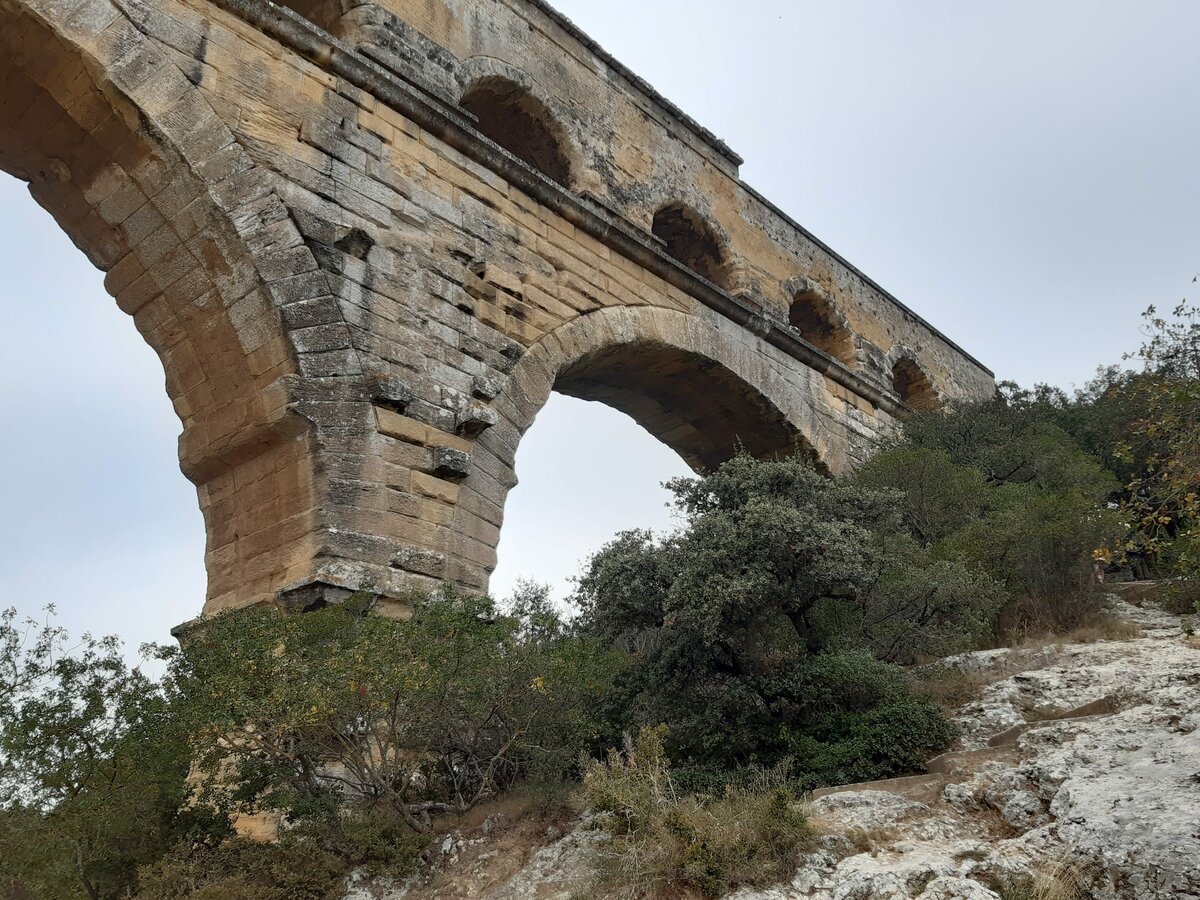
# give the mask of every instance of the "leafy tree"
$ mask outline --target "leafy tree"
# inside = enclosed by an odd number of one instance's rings
[[[926,551],[929,561],[959,565],[958,576],[926,566],[909,586],[910,592],[953,584],[967,573],[984,573],[1005,588],[1008,603],[996,626],[999,631],[1034,628],[1070,630],[1098,612],[1098,601],[1092,590],[1094,552],[1115,540],[1125,529],[1123,516],[1107,506],[1119,483],[1057,423],[1071,403],[1060,392],[1040,387],[1031,392],[1006,383],[991,401],[918,414],[905,424],[900,440],[871,459],[853,479],[868,488],[898,490],[901,520],[913,539]]]
[[[918,601],[897,569],[924,563],[923,551],[900,528],[899,495],[821,476],[800,458],[761,462],[741,454],[705,477],[670,482],[685,523],[678,531],[659,540],[644,531],[623,533],[591,559],[575,591],[583,631],[631,652],[635,664],[620,679],[618,698],[627,726],[667,724],[669,751],[680,766],[729,767],[787,757],[798,734],[835,708],[810,705],[801,676],[809,662],[824,652],[864,641],[887,655],[889,648],[904,656],[925,651],[926,641],[955,644],[971,627],[960,614],[984,579],[963,578],[947,588],[959,601],[940,605],[937,624],[910,615]],[[926,731],[930,751],[944,743],[946,732]],[[890,672],[899,694],[906,694],[902,675],[886,666],[878,671]],[[879,755],[867,742],[858,745],[866,756]],[[849,715],[860,715],[863,707],[846,708]]]
[[[222,819],[207,819],[205,810],[187,807],[188,746],[163,685],[126,663],[115,638],[96,639],[86,634],[74,643],[62,628],[20,619],[13,609],[0,615],[0,858],[5,860],[5,876],[37,896],[105,898],[121,897],[135,880],[137,867],[154,859],[183,834],[222,831]]]
[[[1125,506],[1136,527],[1135,536],[1117,552],[1141,551],[1153,557],[1165,557],[1170,568],[1186,574],[1200,573],[1200,308],[1182,302],[1165,318],[1152,305],[1144,315],[1146,340],[1136,355],[1144,363],[1144,372],[1137,382],[1137,395],[1143,406],[1143,416],[1134,422],[1128,442],[1120,447],[1137,465],[1127,487]]]
[[[522,778],[562,779],[597,729],[592,717],[605,690],[613,655],[571,633],[537,590],[526,590],[511,615],[501,614],[490,599],[446,591],[432,596],[412,595],[412,619],[402,622],[368,613],[369,598],[359,597],[335,607],[295,616],[264,608],[225,613],[198,623],[172,660],[172,674],[202,767],[230,788],[231,800],[244,808],[279,808],[294,822],[315,824],[332,847],[369,817],[401,823],[415,833],[429,832],[432,814],[464,811]]]
[[[954,464],[979,471],[990,485],[1029,485],[1044,493],[1077,492],[1099,503],[1119,486],[1094,457],[1082,450],[1076,441],[1048,415],[1047,408],[1057,401],[1051,389],[1040,387],[1031,393],[1010,382],[1001,382],[995,397],[982,403],[964,404],[952,409],[918,413],[905,423],[901,445],[943,451]]]

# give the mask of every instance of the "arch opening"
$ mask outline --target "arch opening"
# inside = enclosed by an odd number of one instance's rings
[[[682,459],[628,416],[604,404],[586,401],[557,392],[553,393],[522,440],[515,464],[520,483],[507,495],[497,551],[498,565],[489,578],[489,588],[496,597],[508,597],[522,578],[549,585],[555,598],[569,597],[580,563],[620,532],[629,529],[671,530],[677,520],[665,482],[692,473]]]
[[[906,356],[897,360],[892,369],[892,383],[893,389],[899,398],[914,410],[925,411],[936,409],[940,406],[940,400],[929,377],[914,360]]]
[[[809,290],[797,293],[789,310],[789,321],[810,344],[848,366],[852,366],[855,361],[853,334],[839,320],[831,303],[819,291]]]
[[[675,451],[695,471],[710,471],[729,459],[741,448],[756,457],[765,458],[806,452],[815,460],[812,448],[798,431],[772,403],[722,365],[695,353],[647,340],[618,344],[586,354],[561,370],[553,386],[554,391],[581,399],[598,401],[628,415],[653,436]]]
[[[520,85],[501,77],[486,77],[473,83],[464,94],[459,105],[476,117],[478,130],[492,141],[563,187],[570,187],[572,173],[561,128],[543,103]]]
[[[509,440],[490,430],[480,441],[514,465],[521,484],[501,502],[503,526],[495,532],[500,554],[492,587],[504,594],[523,576],[546,582],[564,596],[575,566],[622,528],[670,528],[669,494],[656,488],[667,478],[691,469],[696,474],[714,470],[741,450],[761,459],[803,454],[823,475],[831,472],[791,418],[749,380],[729,367],[733,361],[717,348],[679,346],[654,334],[609,334],[576,342],[570,338],[530,366],[538,387],[518,375],[523,399],[512,409],[521,425]],[[589,516],[586,541],[544,524],[563,520],[562,509],[606,507]],[[566,457],[573,462],[568,476],[550,470]],[[547,546],[560,548],[559,559],[543,560]],[[556,434],[562,429],[583,429],[591,434]],[[537,431],[534,446],[527,445],[530,424]],[[641,512],[631,520],[626,513],[630,508]],[[512,449],[501,452],[497,438]],[[607,531],[594,523],[611,523]],[[593,482],[603,479],[601,491]]]
[[[697,212],[680,203],[674,203],[663,207],[654,214],[651,232],[662,241],[666,251],[670,256],[702,277],[729,291],[731,283],[728,255],[719,236],[709,223]]]
[[[16,325],[13,341],[0,361],[0,415],[9,427],[0,475],[0,502],[7,514],[0,530],[8,564],[0,571],[0,591],[18,606],[53,601],[72,630],[111,631],[114,611],[137,609],[139,614],[122,629],[127,647],[164,639],[171,628],[200,610],[206,587],[203,554],[205,532],[194,488],[179,471],[176,450],[180,423],[162,387],[163,370],[159,360],[103,292],[102,277],[51,217],[35,204],[22,181],[0,173],[0,266],[7,274],[0,291],[0,317]],[[79,385],[86,385],[86,402],[80,402]]]

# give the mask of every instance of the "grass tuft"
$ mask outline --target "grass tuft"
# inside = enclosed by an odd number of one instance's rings
[[[612,750],[604,761],[585,761],[584,789],[586,800],[598,817],[600,827],[611,833],[612,841],[600,854],[598,879],[591,892],[625,897],[660,898],[698,895],[717,898],[742,885],[768,884],[790,879],[815,836],[782,775],[761,774],[754,783],[727,787],[719,798],[680,793],[672,778],[663,748],[664,729],[642,729],[636,743],[627,738],[623,752]]]

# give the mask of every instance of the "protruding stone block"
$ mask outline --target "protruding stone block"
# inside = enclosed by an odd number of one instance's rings
[[[472,389],[472,395],[480,400],[489,401],[498,396],[503,388],[504,380],[494,375],[480,375],[473,378]]]
[[[432,474],[440,478],[451,481],[460,481],[466,478],[470,472],[471,464],[471,458],[470,454],[458,449],[446,447],[437,447],[432,450]]]
[[[472,438],[476,437],[487,429],[495,425],[499,420],[498,414],[491,408],[481,404],[471,404],[459,414],[456,431],[460,434]]]
[[[371,401],[375,404],[397,412],[403,413],[413,399],[415,393],[401,379],[395,376],[372,376],[369,384]]]
[[[446,569],[446,560],[444,555],[440,553],[415,547],[407,546],[399,550],[394,556],[391,562],[392,566],[409,572],[439,579],[444,577]]]
[[[311,579],[283,589],[279,592],[278,601],[283,608],[292,611],[311,611],[343,602],[356,592],[349,588],[321,580]]]

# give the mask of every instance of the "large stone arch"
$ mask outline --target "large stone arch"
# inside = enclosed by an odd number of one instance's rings
[[[657,307],[608,307],[572,320],[535,343],[516,365],[504,389],[492,403],[503,423],[480,436],[478,446],[511,464],[521,438],[552,391],[604,402],[631,416],[697,470],[714,468],[741,446],[760,456],[810,451],[821,466],[828,455],[825,436],[808,402],[745,334],[725,325],[724,319]],[[706,393],[691,397],[689,388],[700,386]]]
[[[461,571],[479,565],[489,572],[494,565],[505,498],[517,482],[516,455],[520,441],[553,391],[605,403],[629,415],[698,471],[714,468],[742,447],[761,458],[801,452],[810,456],[819,469],[828,473],[845,467],[845,459],[835,448],[838,436],[830,434],[804,393],[795,389],[795,372],[765,351],[759,340],[723,317],[648,306],[608,307],[574,319],[543,337],[525,352],[490,405],[500,420],[475,440],[469,465],[457,493],[458,509],[445,570],[436,573],[461,580]]]
[[[181,421],[180,456],[182,470],[196,485],[206,526],[207,608],[243,605],[272,598],[281,586],[305,575],[319,523],[306,419],[296,415],[290,388],[299,369],[295,344],[285,327],[287,291],[296,289],[295,272],[318,268],[278,196],[196,85],[187,61],[204,57],[206,36],[204,18],[170,19],[149,5],[101,0],[67,3],[56,0],[0,0],[0,168],[27,182],[32,195],[105,276],[104,285],[162,361],[167,392]]]

